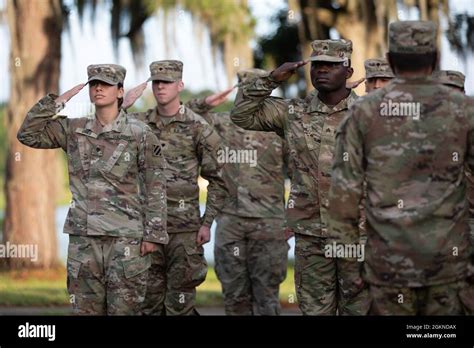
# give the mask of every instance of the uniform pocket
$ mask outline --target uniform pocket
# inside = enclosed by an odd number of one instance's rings
[[[82,262],[79,261],[71,258],[69,257],[67,261],[67,269],[68,277],[70,277],[74,279],[77,279],[81,270]]]
[[[151,264],[151,256],[152,255],[148,254],[143,257],[139,256],[128,260],[123,260],[122,263],[124,271],[125,278],[128,279],[132,278],[146,271],[150,268]]]
[[[186,275],[184,284],[185,282],[190,287],[196,287],[202,283],[205,279],[207,274],[207,263],[204,257],[204,249],[202,246],[192,245],[183,245],[187,256],[187,270],[185,270]]]

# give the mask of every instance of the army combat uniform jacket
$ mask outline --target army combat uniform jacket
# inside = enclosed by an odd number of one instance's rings
[[[222,210],[222,213],[243,217],[266,218],[277,218],[284,219],[284,174],[285,170],[284,157],[285,148],[282,139],[275,134],[270,133],[244,130],[233,123],[228,112],[210,113],[211,108],[200,99],[195,99],[185,104],[206,119],[217,131],[224,141],[217,154],[218,161],[227,163],[224,170],[224,178],[229,191],[229,197],[228,202]]]
[[[253,82],[244,86],[242,98],[237,98],[235,107],[230,114],[233,122],[244,129],[275,132],[286,140],[289,150],[289,175],[292,183],[287,212],[288,225],[297,233],[312,236],[326,237],[328,220],[328,196],[335,140],[335,132],[337,127],[347,113],[349,106],[356,100],[357,96],[352,90],[348,97],[335,106],[331,108],[320,101],[316,93],[309,94],[307,98],[286,100],[270,96],[271,92],[280,85],[269,76],[258,78]]]
[[[210,226],[227,199],[227,191],[222,176],[222,164],[217,163],[217,150],[222,141],[214,129],[200,116],[182,105],[179,112],[172,118],[165,118],[158,115],[156,108],[143,112],[129,115],[146,123],[160,139],[164,157],[167,163],[166,171],[167,191],[168,225],[167,229],[168,233],[186,232],[197,232],[203,223]],[[200,219],[198,175],[209,181],[205,215]]]
[[[362,197],[362,185],[364,178],[367,182],[367,196],[365,206],[367,221],[366,228],[369,242],[366,249],[365,266],[365,278],[371,283],[383,286],[415,287],[445,284],[466,278],[468,261],[471,253],[468,224],[468,208],[466,193],[465,164],[473,171],[474,167],[474,112],[472,100],[460,93],[437,83],[432,78],[396,79],[386,86],[369,94],[355,104],[338,131],[330,197],[331,233],[339,243],[352,244],[358,239],[357,221],[359,216],[358,204]],[[411,114],[401,110],[408,110],[411,102]]]
[[[40,100],[28,113],[17,135],[19,142],[34,148],[45,149],[61,148],[67,153],[70,186],[72,201],[64,227],[64,232],[72,235],[85,236],[106,236],[136,238],[142,238],[146,241],[164,244],[169,240],[166,231],[166,184],[164,174],[165,161],[161,155],[160,143],[149,127],[143,123],[129,117],[122,110],[112,124],[101,127],[95,118],[66,118],[66,116],[56,116],[61,109],[55,102],[56,95],[49,94]]]

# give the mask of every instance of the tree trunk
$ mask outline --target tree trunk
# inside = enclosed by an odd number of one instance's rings
[[[11,81],[10,99],[8,104],[6,122],[8,152],[7,156],[5,188],[6,196],[6,209],[4,225],[4,244],[20,246],[31,245],[37,249],[37,259],[11,257],[3,260],[4,265],[9,269],[32,268],[49,268],[55,266],[58,260],[55,219],[56,176],[58,155],[54,150],[40,150],[28,148],[17,141],[16,134],[28,110],[46,93],[58,91],[62,21],[61,0],[40,0],[36,1],[20,0],[9,0],[7,4],[7,14],[9,26],[11,46],[10,71]]]

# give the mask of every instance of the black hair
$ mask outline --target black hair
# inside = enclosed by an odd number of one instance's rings
[[[118,98],[118,108],[120,108],[122,106],[123,102],[123,96],[122,98]],[[120,81],[117,85],[118,89],[123,88],[123,83],[120,83]]]
[[[397,70],[400,71],[407,71],[412,72],[424,69],[430,67],[434,70],[436,66],[437,60],[437,52],[419,53],[402,53],[388,52],[388,59],[393,71]]]

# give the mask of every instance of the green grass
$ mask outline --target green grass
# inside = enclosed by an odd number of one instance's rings
[[[17,306],[21,307],[30,306],[52,306],[69,305],[66,287],[66,272],[64,268],[57,269],[48,271],[30,271],[0,272],[0,305],[5,306]]]
[[[30,271],[0,272],[0,306],[31,307],[42,307],[65,306],[69,305],[69,301],[66,286],[66,271],[63,267],[49,271]],[[209,267],[208,274],[205,282],[198,287],[197,292],[197,306],[203,306],[218,307],[223,306],[223,298],[220,284],[215,273],[214,268]],[[293,305],[292,300],[296,298],[294,294],[293,269],[290,265],[288,269],[288,274],[286,279],[280,287],[280,299],[283,306]]]

